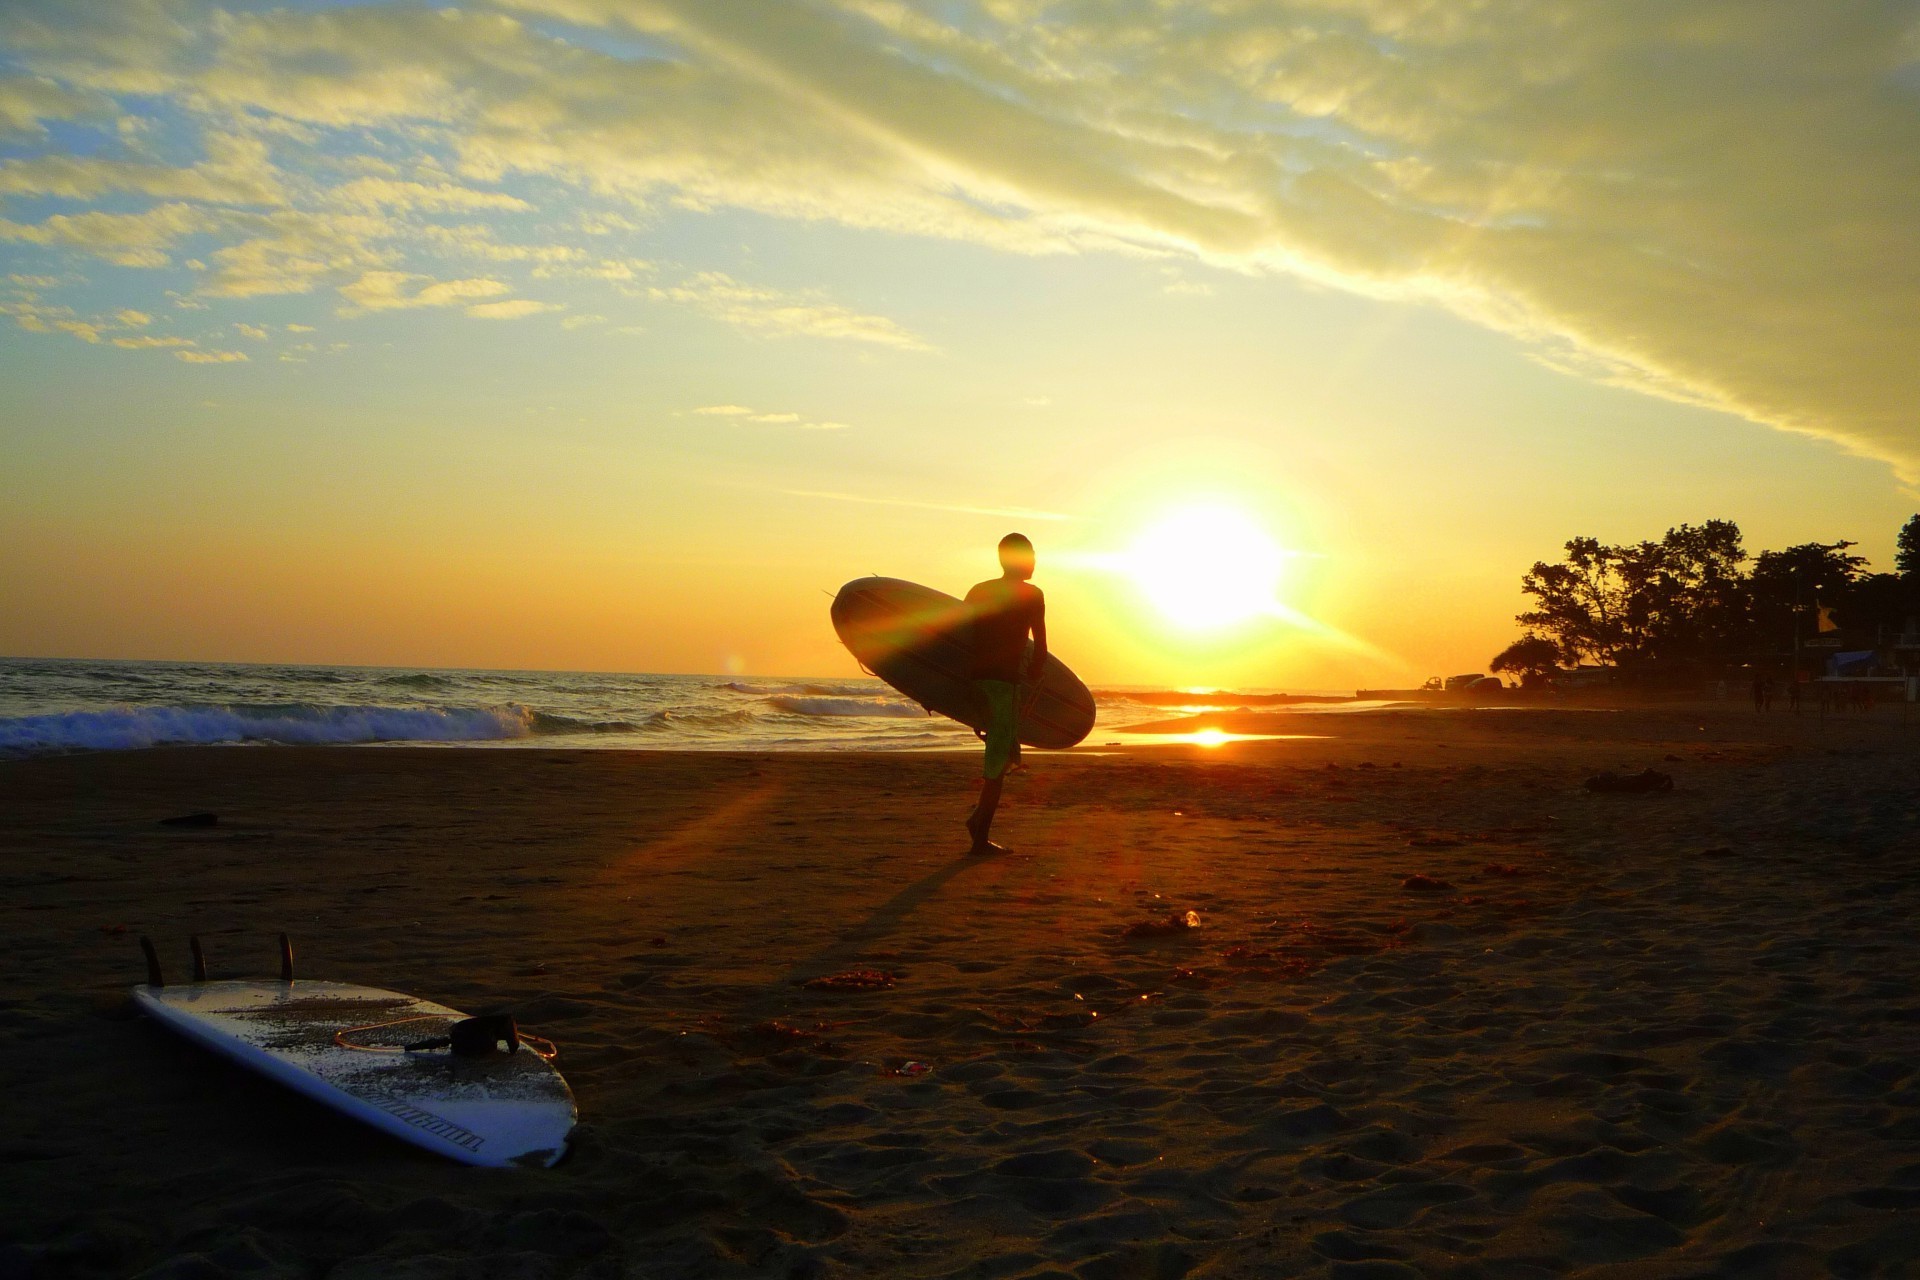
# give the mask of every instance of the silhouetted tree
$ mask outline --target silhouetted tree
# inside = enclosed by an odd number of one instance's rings
[[[1897,572],[1911,579],[1920,578],[1920,514],[1914,514],[1904,525],[1897,535],[1895,565]]]
[[[1659,543],[1644,542],[1637,547],[1639,612],[1644,614],[1639,656],[1665,661],[1722,660],[1744,641],[1749,613],[1747,583],[1742,567],[1747,558],[1738,526],[1730,521],[1710,520],[1699,526],[1684,524],[1669,530]]]
[[[1522,625],[1554,642],[1568,659],[1587,657],[1614,664],[1639,660],[1719,659],[1734,649],[1746,633],[1747,598],[1742,567],[1747,558],[1737,524],[1712,519],[1698,526],[1684,524],[1669,530],[1660,540],[1612,547],[1591,538],[1576,538],[1565,544],[1566,558],[1561,564],[1536,563],[1522,581],[1522,590],[1536,600],[1536,607],[1516,618]]]
[[[1622,563],[1622,549],[1605,545],[1593,538],[1579,537],[1564,543],[1565,561],[1556,565],[1538,561],[1522,579],[1522,591],[1535,598],[1538,606],[1516,617],[1524,627],[1550,638],[1570,658],[1591,657],[1602,662],[1612,662],[1628,644],[1627,616],[1630,587]]]
[[[1560,647],[1554,640],[1539,635],[1529,634],[1517,640],[1491,659],[1488,669],[1497,673],[1508,673],[1520,675],[1523,685],[1530,685],[1559,671],[1563,661]]]
[[[1660,540],[1610,546],[1590,537],[1567,541],[1562,563],[1537,562],[1521,581],[1535,606],[1516,618],[1528,631],[1493,660],[1492,670],[1528,675],[1587,658],[1620,667],[1652,662],[1669,671],[1779,654],[1816,634],[1816,609],[1825,608],[1850,641],[1870,645],[1906,632],[1908,620],[1920,615],[1920,517],[1918,513],[1899,531],[1898,573],[1866,573],[1867,558],[1851,553],[1854,542],[1803,543],[1748,559],[1737,524],[1716,520],[1670,528]]]
[[[1797,628],[1800,636],[1812,635],[1816,605],[1842,610],[1867,560],[1846,550],[1855,543],[1842,541],[1831,544],[1811,543],[1794,545],[1781,551],[1763,551],[1756,559],[1749,579],[1752,624],[1760,647],[1776,649],[1790,644]]]
[[[1907,577],[1895,573],[1862,574],[1850,584],[1835,613],[1835,621],[1846,629],[1879,638],[1899,635],[1911,610],[1913,586]]]

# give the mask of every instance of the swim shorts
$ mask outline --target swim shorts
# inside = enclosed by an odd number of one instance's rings
[[[985,736],[984,777],[990,780],[1000,778],[1005,772],[1011,760],[1016,740],[1016,684],[1008,681],[980,679],[973,682],[985,697],[989,710],[989,721]]]

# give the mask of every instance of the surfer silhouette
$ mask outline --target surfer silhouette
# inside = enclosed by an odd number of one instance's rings
[[[984,696],[991,713],[985,735],[984,782],[978,803],[966,824],[972,839],[971,854],[987,854],[1004,851],[990,840],[990,829],[1001,795],[1005,774],[1018,753],[1016,734],[1019,686],[1024,678],[1037,682],[1047,659],[1044,596],[1030,581],[1035,568],[1035,551],[1029,539],[1020,533],[1009,533],[997,544],[1002,576],[976,584],[965,596],[972,641],[971,679]],[[1029,634],[1034,642],[1031,661],[1022,671]]]

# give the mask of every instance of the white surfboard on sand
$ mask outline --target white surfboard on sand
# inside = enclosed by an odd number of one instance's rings
[[[247,980],[136,987],[132,995],[139,1009],[187,1038],[320,1103],[410,1143],[470,1165],[547,1167],[559,1160],[576,1119],[575,1099],[560,1072],[530,1048],[465,1057],[445,1048],[408,1052],[404,1046],[443,1037],[467,1014],[401,993],[336,982]]]

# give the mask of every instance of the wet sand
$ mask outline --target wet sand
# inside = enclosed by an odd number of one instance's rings
[[[1009,785],[996,860],[962,856],[972,760],[958,755],[748,756],[457,749],[178,749],[0,763],[0,883],[8,981],[0,991],[0,1277],[1079,1276],[1554,1277],[1904,1275],[1920,1255],[1920,716],[1766,717],[1714,706],[1626,712],[1419,712],[1285,717],[1280,729],[1330,737],[1039,756]],[[467,1170],[359,1128],[206,1055],[129,1013],[143,931],[184,978],[189,931],[206,938],[214,976],[271,975],[277,930],[294,934],[301,973],[393,987],[465,1008],[511,1004],[525,1026],[557,1040],[584,1119],[573,1156],[554,1170]],[[1666,795],[1590,795],[1585,776],[1652,766],[1676,778]],[[860,971],[887,975],[877,990],[817,981]],[[157,825],[198,809],[220,814],[210,829]]]

